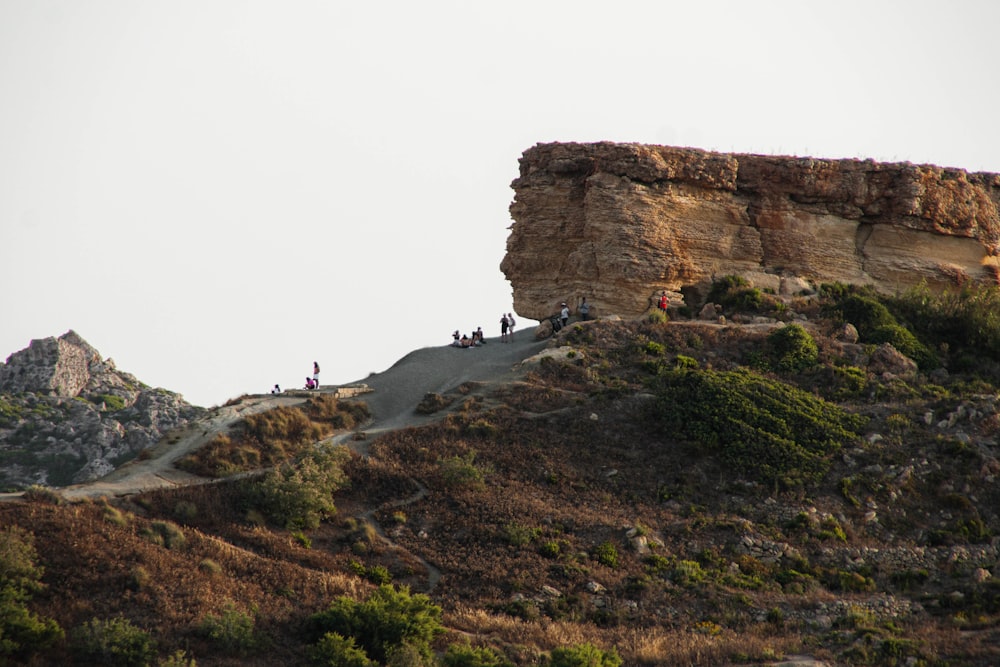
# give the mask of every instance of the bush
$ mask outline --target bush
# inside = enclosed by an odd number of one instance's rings
[[[968,351],[978,357],[1000,362],[1000,288],[993,286],[971,286],[956,292],[933,292],[925,286],[919,286],[891,300],[892,307],[908,322],[912,324],[912,329],[934,345],[947,343],[957,358]]]
[[[109,666],[134,667],[144,667],[150,664],[156,656],[155,643],[146,632],[136,627],[128,620],[121,616],[108,620],[93,619],[72,632],[72,645],[75,654],[97,664]]]
[[[441,608],[431,603],[430,598],[422,594],[411,594],[408,587],[401,587],[398,591],[389,585],[381,585],[366,602],[359,602],[345,596],[339,598],[325,611],[313,615],[309,620],[310,635],[320,641],[329,633],[335,633],[346,639],[352,639],[368,659],[384,664],[391,652],[408,645],[425,658],[430,658],[432,640],[444,631],[441,622]]]
[[[897,324],[896,320],[887,308],[874,297],[857,294],[851,294],[842,300],[834,307],[842,316],[845,321],[854,325],[862,339],[866,339],[877,329],[882,326]]]
[[[364,650],[358,647],[353,637],[345,637],[339,633],[328,632],[310,649],[310,657],[316,663],[333,667],[377,667],[377,663],[369,659]]]
[[[923,370],[935,369],[940,363],[936,355],[918,340],[916,336],[907,329],[897,324],[879,326],[866,338],[866,342],[878,344],[889,343],[897,350],[911,359]]]
[[[4,663],[3,656],[24,658],[37,651],[45,648],[63,638],[63,631],[54,620],[40,617],[28,610],[26,603],[45,586],[40,582],[44,571],[37,563],[37,556],[31,534],[17,527],[12,527],[0,531],[0,663]]]
[[[121,397],[111,394],[99,394],[91,397],[92,402],[98,405],[103,403],[106,410],[110,412],[120,411],[126,407],[125,400]]]
[[[245,653],[253,649],[258,643],[254,631],[255,621],[252,616],[237,609],[234,603],[228,602],[221,615],[207,614],[199,626],[200,633],[224,651],[230,653]]]
[[[348,478],[342,469],[349,456],[347,448],[330,446],[310,450],[296,464],[285,464],[265,474],[259,483],[246,483],[244,487],[252,502],[273,521],[290,529],[312,529],[318,527],[321,520],[334,514],[336,509],[331,495],[346,484]]]
[[[588,643],[575,646],[555,648],[551,653],[549,660],[545,664],[549,667],[618,667],[622,664],[622,660],[614,648],[606,652]]]
[[[453,488],[460,487],[465,487],[475,490],[481,490],[485,487],[483,471],[475,464],[476,452],[470,451],[463,456],[454,456],[444,459],[439,462],[443,479],[446,485]]]
[[[514,667],[511,662],[488,647],[472,647],[467,641],[463,644],[450,644],[441,660],[442,667]]]
[[[159,661],[157,667],[197,667],[196,659],[192,658],[188,658],[185,650],[177,650],[175,653]]]
[[[818,358],[818,348],[814,338],[799,324],[789,324],[781,328],[774,330],[767,338],[767,347],[770,358],[778,369],[791,372],[799,372],[816,365]]]
[[[613,543],[606,541],[598,545],[595,549],[594,556],[597,561],[606,566],[612,568],[617,568],[619,563],[618,560],[618,552]]]
[[[723,461],[737,472],[766,484],[798,485],[821,478],[829,468],[831,458],[845,443],[855,439],[865,420],[795,387],[757,375],[745,369],[731,372],[683,370],[663,370],[652,383],[656,399],[652,405],[652,420],[671,434],[695,442],[720,454]]]

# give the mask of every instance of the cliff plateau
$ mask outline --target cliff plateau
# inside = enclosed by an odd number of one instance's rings
[[[925,165],[718,153],[665,146],[605,143],[553,143],[536,145],[523,153],[510,211],[513,221],[501,269],[512,284],[515,310],[524,316],[541,320],[556,312],[562,300],[574,307],[586,296],[594,315],[639,316],[666,290],[673,304],[698,307],[714,277],[737,274],[759,287],[792,294],[811,284],[835,281],[870,285],[890,294],[924,282],[933,289],[1000,281],[1000,175]]]
[[[111,359],[105,359],[76,332],[70,331],[58,338],[52,337],[31,341],[28,348],[10,355],[5,363],[0,363],[0,489],[5,490],[35,484],[54,486],[91,481],[111,472],[114,468],[154,444],[167,432],[202,414],[204,409],[189,405],[179,394],[149,387],[130,374],[118,370]]]

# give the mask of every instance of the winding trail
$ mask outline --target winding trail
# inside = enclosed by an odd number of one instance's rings
[[[346,397],[361,395],[374,417],[365,430],[365,440],[353,440],[351,431],[338,434],[332,440],[366,455],[370,444],[379,434],[440,419],[441,415],[419,415],[413,410],[427,393],[446,393],[466,383],[475,382],[485,386],[505,382],[522,374],[518,363],[542,350],[549,341],[535,341],[528,332],[521,332],[520,337],[508,345],[496,339],[487,339],[487,344],[476,348],[461,349],[448,346],[422,348],[409,353],[387,370],[354,383],[321,388],[318,393],[337,393]],[[167,434],[141,458],[128,462],[103,478],[92,482],[55,489],[67,500],[130,495],[160,488],[212,483],[222,481],[191,474],[175,467],[175,462],[225,432],[243,417],[277,407],[300,405],[317,392],[298,390],[276,395],[257,395],[245,397],[231,404],[212,409],[207,415]],[[13,498],[21,494],[6,494]]]

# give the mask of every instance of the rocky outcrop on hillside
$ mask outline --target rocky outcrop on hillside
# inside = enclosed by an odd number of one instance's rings
[[[58,486],[97,479],[156,443],[165,433],[202,414],[204,409],[189,405],[178,393],[148,387],[130,374],[118,370],[111,358],[105,359],[77,333],[70,331],[62,336],[31,341],[28,348],[10,355],[5,363],[0,363],[0,489],[10,489],[35,484]]]
[[[1000,174],[978,173],[926,165],[715,153],[692,149],[636,144],[538,144],[523,153],[510,212],[514,220],[501,269],[512,284],[515,310],[523,316],[542,319],[557,311],[562,300],[574,308],[586,297],[594,315],[637,316],[646,311],[664,290],[675,304],[697,307],[713,277],[738,274],[757,286],[793,294],[805,283],[838,282],[870,285],[889,293],[922,283],[938,289],[974,282],[1000,283]]]

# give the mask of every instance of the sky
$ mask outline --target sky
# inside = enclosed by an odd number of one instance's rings
[[[361,381],[418,348],[447,344],[454,329],[498,336],[500,314],[513,310],[510,285],[499,270],[511,222],[508,210],[521,153],[537,143],[611,141],[688,146],[714,151],[904,161],[1000,173],[999,2],[968,0],[761,1],[507,0],[503,2],[272,0],[0,0],[0,360],[39,339],[74,330],[124,371],[206,408],[245,394],[301,386],[317,360],[324,385]]]

